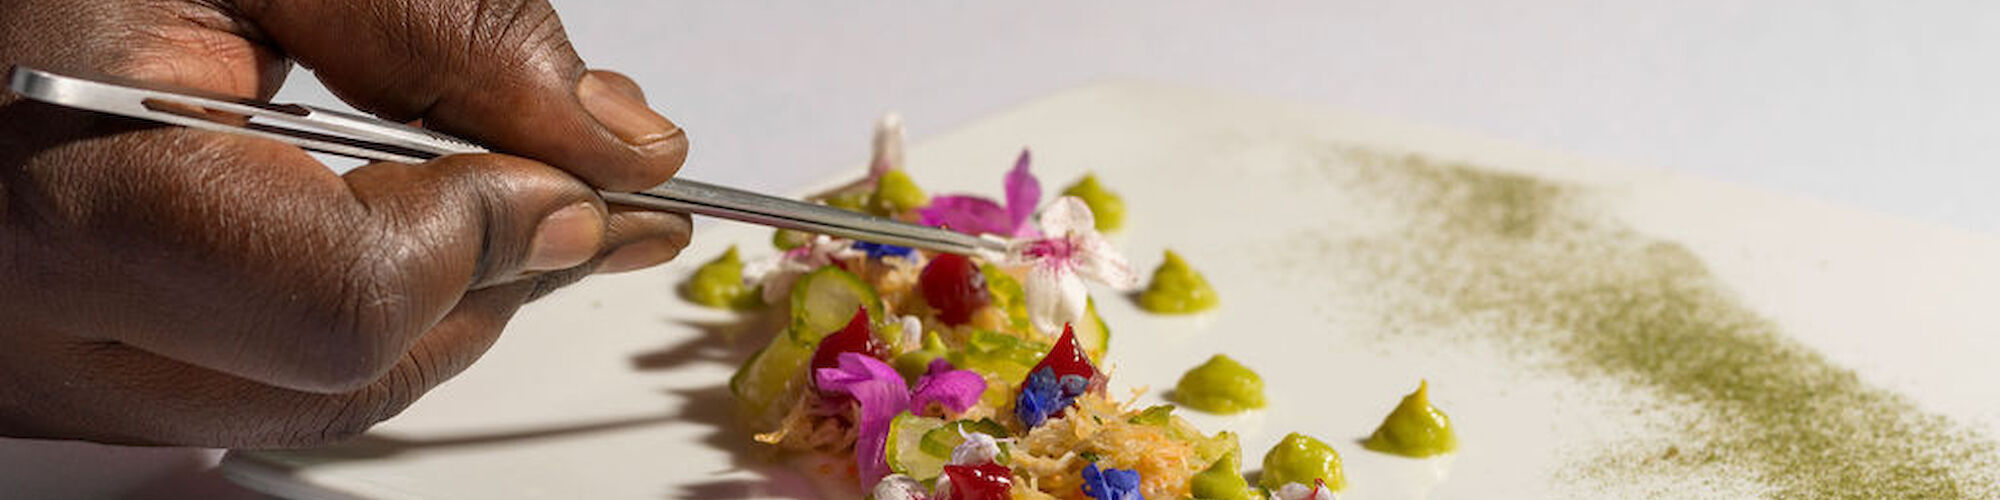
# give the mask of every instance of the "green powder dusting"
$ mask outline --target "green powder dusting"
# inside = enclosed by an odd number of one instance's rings
[[[1690,411],[1668,412],[1693,420],[1673,426],[1673,446],[1651,442],[1621,447],[1579,460],[1561,479],[1619,485],[1634,477],[1683,477],[1691,471],[1725,471],[1753,476],[1772,498],[2000,498],[2000,476],[1993,442],[1975,430],[1922,410],[1905,397],[1868,384],[1781,332],[1773,323],[1741,304],[1695,255],[1678,245],[1641,236],[1591,211],[1587,190],[1524,176],[1432,162],[1422,158],[1344,150],[1343,159],[1314,168],[1359,169],[1332,177],[1359,193],[1365,203],[1398,217],[1401,229],[1359,239],[1320,239],[1327,256],[1350,267],[1341,272],[1392,299],[1380,321],[1402,335],[1444,330],[1446,325],[1481,324],[1482,338],[1528,362],[1587,379],[1617,381]]]

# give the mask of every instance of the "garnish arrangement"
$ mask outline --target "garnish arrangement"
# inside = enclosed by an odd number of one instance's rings
[[[1112,331],[1098,314],[1086,281],[1121,291],[1139,291],[1140,277],[1100,231],[1116,231],[1125,217],[1124,201],[1091,175],[1046,202],[1025,150],[1005,176],[1000,200],[974,195],[927,196],[904,170],[901,124],[891,115],[878,128],[870,174],[856,182],[813,198],[824,204],[1008,241],[1006,253],[965,256],[785,231],[774,235],[775,257],[746,257],[733,247],[698,270],[682,291],[690,302],[778,317],[783,327],[739,368],[728,384],[755,439],[784,453],[841,457],[850,466],[822,472],[876,499],[997,499],[1004,498],[1181,499],[1330,498],[1346,484],[1335,449],[1311,436],[1293,433],[1266,454],[1254,485],[1240,471],[1243,460],[1235,433],[1200,431],[1168,405],[1141,407],[1111,394],[1104,364]],[[1249,367],[1219,354],[1181,379],[1168,398],[1195,410],[1222,413],[1253,411],[1265,405],[1262,379]],[[1366,442],[1369,449],[1419,458],[1449,452],[1458,445],[1445,416],[1429,404],[1427,387],[1419,387]],[[1193,314],[1219,306],[1217,291],[1180,255],[1167,251],[1149,286],[1132,295],[1142,309],[1161,314]]]

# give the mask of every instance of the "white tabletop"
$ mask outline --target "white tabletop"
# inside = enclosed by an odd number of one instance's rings
[[[1438,125],[1621,162],[1658,166],[1989,233],[2000,232],[2000,110],[2000,74],[1990,54],[2000,43],[2000,4],[1960,2],[1891,5],[1856,2],[1585,2],[1380,2],[1380,6],[1286,1],[1216,7],[1223,2],[1106,1],[1075,5],[1069,2],[664,2],[633,0],[556,0],[576,47],[593,66],[622,70],[643,84],[653,102],[689,131],[694,147],[684,176],[779,193],[865,161],[869,125],[881,111],[903,112],[915,141],[1051,91],[1104,80],[1144,80],[1227,88]],[[161,496],[221,496],[212,478],[196,473],[213,453],[0,440],[0,486],[45,498],[114,496],[140,488]],[[332,98],[299,75],[279,99],[330,104]]]

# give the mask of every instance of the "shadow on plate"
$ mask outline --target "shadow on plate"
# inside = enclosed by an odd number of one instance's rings
[[[708,499],[789,498],[807,500],[822,498],[819,492],[804,476],[781,464],[779,459],[767,448],[757,444],[739,422],[734,398],[725,384],[699,388],[668,390],[667,394],[683,398],[682,411],[670,418],[687,423],[705,426],[708,432],[699,440],[702,444],[728,453],[732,457],[727,470],[748,472],[758,476],[754,478],[727,478],[711,481],[680,485],[677,492],[670,494],[667,498]]]
[[[686,320],[668,320],[671,324],[701,332],[679,343],[636,355],[631,358],[633,369],[643,371],[664,370],[695,362],[710,362],[735,366],[767,342],[770,335],[779,330],[779,314],[751,314],[728,320],[710,321]]]
[[[315,462],[323,463],[384,458],[420,450],[502,444],[512,442],[559,438],[576,435],[598,433],[672,422],[679,417],[668,415],[621,418],[581,424],[557,426],[536,429],[436,438],[416,439],[400,437],[382,432],[374,432],[329,446],[310,450]]]

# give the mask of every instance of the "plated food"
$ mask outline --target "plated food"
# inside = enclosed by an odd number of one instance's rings
[[[927,196],[903,169],[900,125],[892,116],[881,124],[868,177],[813,198],[828,205],[1006,240],[1008,251],[968,256],[782,231],[773,237],[772,256],[746,260],[735,246],[698,270],[683,291],[692,302],[775,317],[783,327],[732,378],[729,385],[756,440],[787,454],[842,458],[806,472],[873,498],[1018,498],[1171,499],[1328,498],[1345,484],[1337,452],[1319,439],[1294,433],[1263,457],[1263,472],[1255,486],[1241,474],[1241,451],[1235,433],[1201,431],[1167,405],[1143,407],[1111,390],[1104,364],[1112,331],[1097,313],[1085,281],[1132,293],[1142,308],[1160,314],[1193,314],[1219,306],[1218,294],[1191,264],[1169,249],[1142,292],[1138,275],[1100,231],[1117,230],[1125,208],[1120,196],[1089,175],[1045,203],[1027,150],[1004,176],[1004,197],[995,199],[974,195]],[[1217,413],[1251,411],[1264,406],[1263,384],[1253,369],[1219,354],[1181,379],[1172,398],[1193,409]],[[1454,447],[1448,425],[1418,390],[1377,432],[1384,450],[1414,456],[1431,456]]]

